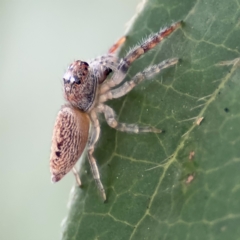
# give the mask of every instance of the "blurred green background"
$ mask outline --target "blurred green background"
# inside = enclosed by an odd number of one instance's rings
[[[50,148],[52,131],[56,115],[64,101],[62,94],[62,76],[68,64],[76,59],[87,60],[105,53],[116,40],[124,34],[125,24],[133,15],[139,0],[125,0],[85,1],[81,0],[63,1],[55,1],[0,0],[0,29],[1,33],[0,42],[0,144],[0,184],[1,188],[0,209],[0,239],[11,239],[38,240],[59,239],[61,223],[67,212],[67,204],[71,187],[76,183],[72,174],[67,175],[64,179],[57,184],[52,184],[50,180],[49,165]]]

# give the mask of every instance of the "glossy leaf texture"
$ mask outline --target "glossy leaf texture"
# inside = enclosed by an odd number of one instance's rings
[[[102,133],[95,152],[108,199],[107,203],[103,204],[92,177],[87,160],[81,167],[81,178],[84,185],[83,189],[73,188],[69,205],[69,213],[63,224],[62,240],[92,239],[107,240],[136,239],[186,239],[240,239],[240,126],[240,0],[231,1],[219,0],[151,0],[146,3],[127,34],[128,38],[120,53],[123,57],[129,49],[137,44],[148,35],[176,21],[183,20],[183,26],[177,30],[152,51],[148,53],[134,63],[126,79],[127,81],[138,72],[149,66],[170,58],[176,57],[182,59],[177,65],[164,70],[152,79],[142,83],[126,96],[110,102],[109,105],[115,109],[121,122],[134,123],[141,125],[149,125],[166,130],[165,133],[128,134],[111,129],[101,117]]]

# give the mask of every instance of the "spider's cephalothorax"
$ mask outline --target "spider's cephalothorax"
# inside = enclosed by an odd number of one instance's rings
[[[88,158],[93,176],[104,200],[106,200],[106,196],[104,188],[101,182],[96,160],[93,156],[94,148],[100,134],[100,126],[98,118],[98,113],[103,113],[108,125],[116,130],[135,133],[146,132],[152,132],[159,133],[162,131],[154,127],[146,126],[139,126],[136,124],[130,124],[118,122],[116,115],[113,109],[105,104],[106,101],[123,96],[133,89],[136,85],[160,72],[163,69],[174,65],[178,62],[177,58],[168,59],[156,65],[151,66],[136,74],[131,80],[121,84],[124,80],[128,70],[132,63],[148,51],[155,47],[159,43],[181,25],[179,21],[170,26],[161,30],[157,33],[152,35],[141,44],[132,49],[124,58],[118,59],[113,53],[122,42],[124,42],[125,38],[121,38],[118,43],[111,48],[108,54],[100,57],[88,62],[76,61],[70,65],[63,78],[64,84],[64,93],[69,105],[64,105],[60,111],[56,120],[53,135],[50,162],[50,169],[52,176],[52,181],[57,182],[72,169],[79,185],[82,185],[79,176],[74,166],[87,144],[87,150]],[[112,77],[108,78],[110,72],[113,72]],[[89,126],[91,122],[91,127],[89,132]]]
[[[78,60],[74,62],[69,66],[67,71],[63,77],[64,85],[64,91],[66,100],[76,107],[83,111],[87,111],[92,105],[94,101],[96,92],[97,84],[97,80],[91,70],[88,63]]]

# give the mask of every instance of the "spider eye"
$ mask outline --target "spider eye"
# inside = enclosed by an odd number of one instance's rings
[[[79,84],[81,84],[81,79],[79,77],[75,76],[74,78],[74,80],[75,78],[74,83]]]

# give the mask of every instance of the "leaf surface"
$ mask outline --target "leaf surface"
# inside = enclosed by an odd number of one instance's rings
[[[164,70],[152,79],[144,82],[124,97],[112,101],[108,104],[115,109],[121,122],[134,123],[141,125],[149,125],[166,130],[164,134],[147,133],[143,134],[128,134],[110,129],[102,118],[102,133],[94,154],[98,162],[103,183],[106,189],[108,202],[103,204],[94,183],[87,161],[81,167],[81,179],[84,185],[84,189],[74,188],[71,197],[69,214],[64,223],[62,239],[67,240],[82,239],[86,240],[95,239],[107,240],[128,239],[136,240],[141,239],[240,239],[240,173],[240,126],[240,93],[240,1],[208,0],[152,0],[147,2],[128,33],[128,38],[120,54],[122,56],[132,47],[139,43],[142,38],[176,21],[183,20],[184,24],[152,51],[134,63],[126,79],[127,81],[138,72],[149,66],[170,58],[178,57],[182,60],[175,66]],[[204,118],[199,126],[196,122],[200,117]]]

